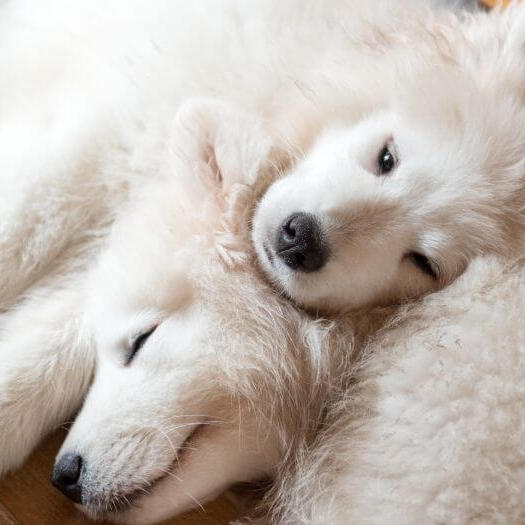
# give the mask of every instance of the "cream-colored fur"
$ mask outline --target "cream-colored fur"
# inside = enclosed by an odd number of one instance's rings
[[[89,514],[132,523],[152,522],[208,500],[234,483],[273,476],[279,481],[266,500],[272,520],[347,519],[341,512],[351,500],[359,521],[368,510],[380,517],[387,515],[368,490],[362,496],[353,489],[340,465],[354,459],[358,475],[374,480],[361,465],[359,453],[369,443],[373,473],[387,454],[373,425],[388,425],[375,391],[353,386],[364,343],[384,323],[385,311],[369,311],[363,316],[315,320],[276,294],[257,271],[248,237],[253,207],[270,180],[306,154],[319,133],[324,136],[304,162],[345,148],[346,129],[367,114],[389,109],[393,93],[405,94],[403,68],[415,68],[423,76],[435,70],[443,88],[443,98],[417,111],[440,131],[448,94],[462,88],[454,58],[480,79],[480,91],[469,85],[464,132],[475,128],[479,148],[450,149],[449,138],[436,133],[436,147],[448,146],[451,164],[464,175],[472,193],[472,204],[456,241],[466,263],[477,252],[501,251],[502,239],[513,257],[521,240],[521,127],[515,127],[522,111],[521,88],[522,12],[482,16],[465,22],[412,5],[413,18],[406,17],[407,2],[228,1],[199,3],[150,1],[70,2],[55,0],[42,5],[28,0],[2,5],[0,67],[10,81],[0,85],[1,177],[3,192],[0,202],[0,475],[18,466],[45,433],[71,416],[90,392],[61,452],[82,455],[82,503]],[[337,401],[351,402],[354,390],[361,393],[354,406],[372,407],[378,416],[360,413],[364,437],[351,433],[354,423],[340,419],[343,441],[335,428],[321,434],[325,417],[339,417]],[[335,487],[303,499],[302,471],[315,493],[314,473],[329,449],[342,463],[324,466],[321,475],[334,478]],[[411,329],[395,329],[392,342],[400,351],[412,342]],[[451,244],[446,252],[451,270],[445,284],[463,269]],[[157,327],[132,361],[129,354],[137,337]],[[444,192],[445,216],[450,210],[457,185]],[[447,300],[448,289],[423,304]],[[180,104],[191,94],[210,98]],[[409,474],[399,497],[412,490]],[[407,519],[422,515],[416,504]],[[463,139],[452,126],[455,146]],[[336,493],[336,503],[322,498]]]
[[[410,36],[387,25],[376,38],[374,50],[388,48],[388,62],[397,64],[393,82],[388,63],[368,73],[383,87],[384,100],[358,121],[330,127],[291,171],[271,186],[259,205],[254,218],[253,237],[260,264],[277,288],[303,306],[313,309],[344,311],[369,304],[384,304],[436,290],[453,281],[477,254],[508,254],[523,244],[525,183],[521,125],[524,119],[523,88],[522,14],[518,9],[494,16],[480,15],[461,25],[453,21],[411,21]],[[316,223],[316,242],[298,236],[298,247],[280,241],[287,231],[289,219],[299,213],[309,215]],[[309,245],[327,261],[313,270],[290,259],[290,252],[297,249],[303,261]],[[381,172],[378,160],[386,146],[395,158],[395,166],[387,173]],[[407,53],[407,39],[418,41],[417,48]],[[428,260],[421,269],[422,256]]]
[[[331,410],[326,428],[319,434],[306,459],[294,465],[293,476],[284,477],[276,510],[278,523],[339,524],[501,523],[514,524],[523,523],[525,512],[522,495],[525,485],[522,444],[525,434],[523,411],[524,337],[523,325],[525,273],[522,258],[511,264],[491,258],[476,260],[459,280],[444,291],[429,296],[422,303],[394,313],[391,326],[371,342],[363,359],[363,367],[356,375],[356,385],[343,394]]]
[[[290,445],[290,425],[297,425],[284,417],[288,410],[303,412],[306,423],[299,423],[298,437],[310,432],[310,421],[318,419],[337,359],[317,364],[316,354],[329,348],[324,341],[328,327],[299,313],[275,295],[251,270],[254,261],[246,260],[247,242],[232,244],[244,230],[242,210],[252,198],[250,188],[235,183],[235,176],[221,160],[232,155],[226,148],[209,160],[210,146],[216,153],[220,150],[213,142],[194,149],[198,156],[185,157],[179,165],[178,180],[160,183],[144,196],[140,206],[131,204],[117,221],[110,238],[108,248],[90,279],[86,320],[94,334],[99,356],[97,378],[61,452],[81,454],[86,463],[87,477],[82,499],[90,512],[109,509],[122,498],[123,502],[161,477],[148,494],[135,502],[138,507],[125,513],[122,518],[133,523],[148,522],[170,516],[216,496],[233,483],[272,476]],[[153,324],[159,325],[132,362],[125,365],[133,339]],[[203,113],[201,107],[184,108],[179,123]],[[221,203],[233,206],[231,221],[221,215]],[[265,136],[256,141],[258,161]],[[220,183],[214,180],[215,174],[210,165],[219,167]],[[307,403],[299,396],[308,399],[319,394],[319,402]],[[226,190],[222,200],[216,198],[222,183]],[[249,166],[249,149],[244,148],[244,159]],[[175,132],[179,145],[188,141]],[[201,127],[195,137],[202,137],[205,131]],[[115,418],[114,406],[118,405],[119,418]],[[143,240],[131,248],[134,238]],[[324,378],[318,385],[315,376]],[[238,120],[237,133],[243,124]]]

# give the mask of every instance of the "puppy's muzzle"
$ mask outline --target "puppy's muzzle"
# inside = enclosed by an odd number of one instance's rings
[[[321,226],[313,215],[306,213],[298,212],[287,217],[278,230],[275,245],[275,250],[280,259],[290,268],[295,271],[308,272],[315,272],[320,270],[327,262],[329,255],[329,251],[323,239]]]

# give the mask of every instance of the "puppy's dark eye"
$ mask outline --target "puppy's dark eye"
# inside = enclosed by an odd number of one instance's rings
[[[140,350],[144,345],[148,339],[154,332],[157,328],[158,325],[156,325],[144,333],[138,335],[133,341],[129,350],[129,352],[126,358],[126,365],[129,365],[133,359]]]
[[[392,170],[396,167],[397,163],[396,155],[391,144],[386,144],[379,153],[377,161],[377,174],[381,176],[389,174]]]
[[[424,255],[420,253],[416,252],[410,252],[407,256],[408,259],[424,273],[429,276],[436,280],[439,278],[439,272],[435,264],[431,261]]]

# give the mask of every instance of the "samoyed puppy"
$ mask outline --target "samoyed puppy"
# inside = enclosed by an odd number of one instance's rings
[[[207,0],[198,3],[136,0],[78,1],[52,0],[43,4],[30,0],[23,0],[0,5],[0,71],[9,81],[0,85],[2,145],[0,167],[3,197],[0,206],[0,309],[9,308],[28,287],[56,268],[57,259],[83,247],[97,236],[103,237],[119,204],[127,200],[130,189],[155,176],[155,162],[178,105],[189,96],[212,96],[258,114],[267,124],[288,158],[302,157],[322,129],[335,122],[353,123],[362,116],[386,108],[393,95],[411,78],[402,72],[417,70],[416,76],[431,76],[436,84],[449,84],[448,74],[434,75],[442,62],[448,63],[446,33],[455,33],[458,22],[431,10],[423,0],[392,0],[319,2],[312,0],[271,1]],[[409,42],[416,41],[423,51],[415,51]],[[278,162],[275,167],[284,171],[286,164]],[[484,41],[483,33],[473,39]]]
[[[479,14],[464,24],[416,22],[409,37],[389,24],[374,36],[373,55],[388,47],[388,60],[398,63],[394,84],[387,69],[370,67],[369,74],[384,91],[385,101],[358,121],[325,130],[309,152],[271,186],[258,206],[253,222],[253,239],[260,265],[278,289],[302,306],[312,309],[344,311],[368,304],[383,304],[399,301],[441,288],[459,276],[477,254],[511,254],[523,246],[525,182],[522,123],[525,116],[521,80],[524,74],[522,47],[524,10],[518,6],[505,13]]]
[[[85,318],[97,349],[97,373],[87,398],[58,456],[53,475],[53,483],[92,516],[136,523],[158,521],[206,502],[235,483],[263,479],[273,475],[290,442],[286,412],[299,403],[297,384],[317,390],[309,376],[317,373],[313,352],[322,351],[325,327],[303,316],[278,298],[250,270],[244,206],[250,201],[249,189],[234,184],[235,176],[213,151],[232,159],[238,154],[255,173],[267,138],[260,136],[253,151],[246,148],[238,120],[239,152],[232,151],[231,143],[208,142],[205,135],[224,136],[209,126],[191,135],[191,119],[210,119],[199,104],[182,107],[172,143],[185,152],[181,159],[169,162],[170,172],[176,164],[178,177],[172,183],[164,181],[143,190],[140,204],[133,199],[117,219],[99,263],[88,278]],[[289,382],[291,399],[276,400]],[[304,408],[318,415],[320,407]],[[299,372],[297,359],[306,359]]]

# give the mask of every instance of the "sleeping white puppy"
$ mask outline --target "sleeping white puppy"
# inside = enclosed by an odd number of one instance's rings
[[[330,375],[347,357],[343,348],[330,360],[328,350],[344,344],[333,326],[309,318],[273,293],[252,268],[247,216],[257,188],[247,185],[246,175],[263,176],[271,142],[256,121],[214,103],[198,101],[186,103],[178,113],[166,153],[166,178],[143,188],[119,214],[97,266],[89,273],[84,288],[85,302],[75,305],[81,320],[81,332],[94,341],[97,363],[95,377],[84,404],[58,456],[52,476],[53,484],[92,517],[137,524],[156,522],[211,500],[233,484],[271,477],[297,441],[312,432],[322,412],[328,391],[337,383]],[[87,360],[79,355],[75,367],[80,378]],[[236,128],[237,140],[228,138],[232,125]]]

